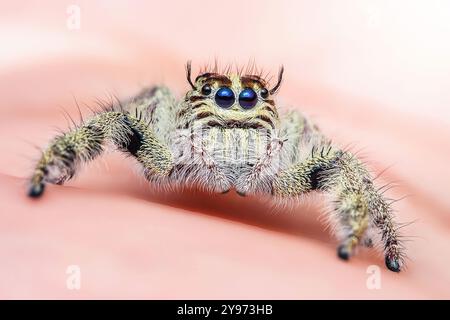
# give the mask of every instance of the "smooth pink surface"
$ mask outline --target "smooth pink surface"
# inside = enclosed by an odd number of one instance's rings
[[[272,1],[183,2],[77,1],[81,9],[81,30],[68,30],[66,25],[68,1],[29,1],[25,4],[0,3],[0,151],[0,298],[420,298],[450,298],[450,250],[450,198],[448,193],[450,178],[450,86],[449,4],[445,2],[394,1]],[[166,195],[153,192],[141,178],[136,176],[134,162],[117,154],[109,154],[82,170],[77,179],[64,186],[49,186],[43,199],[34,201],[25,197],[26,180],[39,153],[33,145],[44,146],[55,132],[54,127],[67,128],[61,108],[78,118],[74,99],[92,105],[95,98],[109,99],[111,94],[126,97],[148,84],[165,83],[181,94],[188,87],[184,78],[184,62],[192,58],[195,68],[215,58],[223,62],[245,63],[252,57],[264,68],[275,73],[282,62],[287,74],[278,101],[284,106],[296,108],[312,116],[322,129],[342,146],[353,144],[377,174],[389,166],[378,182],[394,181],[399,186],[386,193],[392,197],[409,196],[395,205],[399,221],[413,223],[403,229],[410,259],[404,272],[397,274],[385,270],[382,257],[364,249],[347,264],[336,258],[334,241],[320,221],[322,199],[318,197],[286,209],[273,210],[257,199],[226,195],[207,195],[195,191]],[[77,264],[81,269],[81,290],[67,290],[66,285],[66,267]],[[366,287],[367,269],[371,264],[381,267],[381,290],[370,290]]]

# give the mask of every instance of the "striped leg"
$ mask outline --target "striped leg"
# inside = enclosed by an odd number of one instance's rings
[[[44,191],[45,183],[61,184],[74,176],[78,164],[91,160],[98,156],[103,150],[105,143],[111,141],[119,150],[127,152],[134,156],[143,166],[147,177],[154,175],[167,176],[172,167],[172,157],[168,147],[159,142],[145,123],[125,112],[113,111],[107,111],[98,114],[88,121],[71,131],[60,135],[53,139],[48,148],[44,150],[31,178],[28,196],[39,197]]]
[[[353,253],[355,248],[362,240],[369,224],[375,225],[380,231],[384,247],[386,265],[391,271],[399,272],[402,266],[403,260],[402,249],[391,209],[387,203],[374,187],[369,173],[359,161],[350,153],[328,149],[325,147],[314,153],[305,161],[295,165],[279,174],[273,183],[273,193],[278,196],[285,197],[292,197],[316,189],[325,191],[333,196],[333,213],[337,217],[339,234],[342,242],[338,248],[338,254],[341,259],[348,259]]]

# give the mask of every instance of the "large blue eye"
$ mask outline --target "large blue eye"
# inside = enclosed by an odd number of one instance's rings
[[[242,90],[239,96],[239,103],[241,107],[245,109],[249,109],[253,108],[256,104],[258,100],[257,94],[256,93],[253,89],[249,88],[244,88],[246,89]]]
[[[235,100],[234,92],[229,88],[227,87],[222,87],[216,92],[215,97],[216,104],[220,107],[224,108],[228,108],[232,106],[234,104]]]

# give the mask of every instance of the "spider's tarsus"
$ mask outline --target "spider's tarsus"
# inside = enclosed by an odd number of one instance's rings
[[[400,264],[398,259],[394,258],[390,258],[387,256],[386,255],[385,262],[386,266],[390,271],[397,272],[397,273],[401,271],[401,269]]]
[[[45,185],[44,183],[40,183],[38,184],[32,184],[29,188],[28,192],[28,196],[32,198],[37,198],[41,197],[45,189]]]
[[[236,193],[240,196],[245,197],[246,195],[247,194],[241,191],[236,191]]]
[[[342,245],[338,247],[337,252],[338,257],[343,260],[349,260],[350,256],[350,254],[346,246],[344,245]]]

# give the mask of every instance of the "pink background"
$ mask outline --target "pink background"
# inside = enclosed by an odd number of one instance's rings
[[[2,1],[0,5],[0,207],[0,298],[335,298],[450,298],[450,232],[450,169],[450,1],[139,1]],[[84,169],[77,179],[64,186],[49,186],[43,199],[33,201],[25,197],[26,180],[39,153],[35,146],[43,147],[55,132],[55,127],[68,128],[61,108],[78,118],[74,100],[91,105],[96,98],[109,99],[111,94],[124,97],[134,94],[145,85],[165,82],[181,95],[188,87],[184,77],[184,62],[192,58],[195,71],[216,57],[222,62],[244,64],[252,58],[266,70],[276,73],[280,64],[286,66],[285,81],[278,97],[279,104],[301,110],[311,116],[327,134],[343,145],[353,145],[377,173],[389,167],[378,183],[393,181],[399,186],[387,192],[392,197],[409,196],[395,205],[399,222],[414,222],[403,229],[410,259],[404,272],[395,274],[385,269],[382,257],[372,251],[363,250],[348,263],[337,260],[335,251],[336,243],[320,221],[321,198],[283,210],[271,211],[257,199],[226,195],[208,195],[195,192],[167,195],[157,194],[138,176],[131,160],[117,154],[109,154]],[[81,290],[68,290],[66,268],[77,264],[81,269]],[[379,265],[381,272],[381,289],[369,290],[366,285],[369,265]],[[67,6],[79,4],[81,21],[80,30],[67,29]]]

